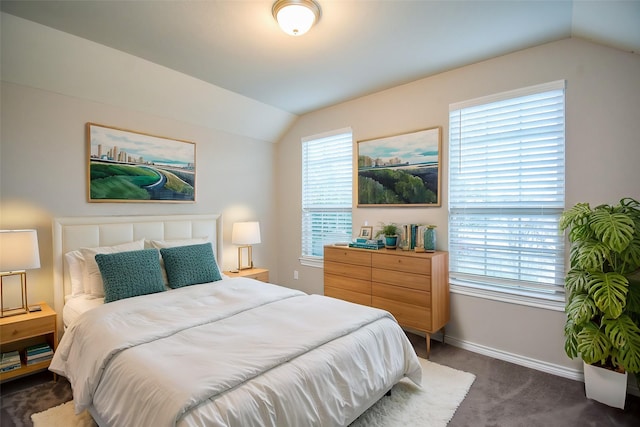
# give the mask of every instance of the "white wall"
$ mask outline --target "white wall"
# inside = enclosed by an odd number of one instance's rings
[[[51,222],[53,217],[64,216],[192,213],[222,213],[224,229],[223,269],[237,265],[237,253],[230,241],[231,228],[234,221],[257,220],[261,221],[262,243],[254,248],[255,264],[276,270],[277,255],[273,195],[276,191],[274,180],[275,145],[271,141],[296,117],[291,115],[132,56],[10,15],[2,14],[2,71],[0,131],[0,228],[38,228],[42,268],[28,272],[28,302],[44,301],[53,304]],[[86,199],[87,161],[85,126],[87,121],[196,143],[196,203],[88,203]],[[259,116],[256,121],[237,112],[245,111]],[[253,137],[256,132],[265,138]],[[233,121],[226,114],[231,111]]]
[[[581,201],[594,203],[614,202],[625,196],[640,199],[640,78],[640,55],[628,53],[576,39],[567,39],[485,61],[387,90],[302,116],[280,142],[277,148],[278,178],[278,225],[283,239],[279,247],[279,280],[284,284],[314,293],[323,293],[322,269],[300,266],[300,230],[301,160],[300,139],[305,136],[350,126],[356,141],[438,126],[443,126],[442,206],[438,208],[353,208],[354,231],[366,221],[375,226],[381,221],[434,223],[438,225],[438,249],[447,250],[448,105],[452,103],[523,87],[563,79],[567,80],[566,99],[566,207]],[[445,330],[451,342],[491,355],[571,377],[580,377],[580,364],[567,358],[563,349],[564,313],[457,294],[453,294],[451,301],[451,321]],[[299,280],[293,280],[293,270],[299,270]]]

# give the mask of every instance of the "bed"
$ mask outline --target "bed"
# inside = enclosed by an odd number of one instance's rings
[[[246,278],[229,278],[221,274],[222,236],[220,215],[188,215],[62,218],[54,219],[54,305],[60,316],[63,335],[49,369],[70,379],[77,413],[87,408],[100,426],[314,426],[347,426],[406,376],[419,385],[422,370],[411,344],[391,315],[384,311]],[[91,292],[94,277],[88,277],[86,265],[80,274],[72,258],[79,255],[94,257],[103,280],[103,295]]]

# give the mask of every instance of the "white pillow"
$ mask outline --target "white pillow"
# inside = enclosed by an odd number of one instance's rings
[[[184,239],[166,240],[151,240],[146,242],[150,245],[150,247],[158,249],[193,245],[205,243],[210,242],[207,236],[199,238]]]
[[[95,260],[95,254],[108,254],[122,252],[139,250],[144,249],[144,239],[136,241],[108,247],[85,248],[81,248],[80,251],[84,259],[84,265],[85,265],[83,277],[85,292],[86,293],[87,286],[91,295],[98,297],[104,297],[104,290],[102,278],[99,268]]]
[[[85,289],[83,281],[84,267],[84,258],[79,250],[75,250],[67,253],[64,255],[68,273],[71,284],[71,294],[74,296],[85,294],[89,294],[90,290],[87,283],[87,288]]]

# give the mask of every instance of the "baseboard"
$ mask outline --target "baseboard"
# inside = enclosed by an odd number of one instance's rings
[[[476,353],[522,366],[558,376],[579,381],[584,382],[584,374],[582,370],[573,369],[567,367],[538,360],[524,356],[492,348],[462,340],[447,335],[444,341],[448,344]],[[640,397],[640,391],[633,375],[631,375],[632,379],[628,382],[627,393]],[[441,336],[437,337],[433,337],[440,341],[442,340]]]

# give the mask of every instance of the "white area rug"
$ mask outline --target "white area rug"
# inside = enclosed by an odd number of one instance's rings
[[[465,397],[475,379],[475,375],[454,369],[425,360],[419,359],[423,369],[422,388],[417,387],[409,379],[403,379],[393,387],[391,396],[385,396],[353,423],[349,427],[406,427],[410,426],[433,427],[446,426]],[[30,416],[35,427],[95,427],[96,425],[87,411],[75,417],[72,401]]]
[[[466,396],[475,379],[475,375],[431,362],[424,359],[419,359],[423,369],[422,382],[420,389],[407,379],[403,379],[392,388],[391,396],[386,396],[381,399],[353,423],[349,427],[407,427],[411,426],[430,427],[443,427],[447,425]]]
[[[31,415],[31,420],[33,421],[34,427],[96,427],[97,425],[93,420],[88,411],[84,411],[81,415],[75,416],[74,411],[73,400],[65,403],[42,412]]]

